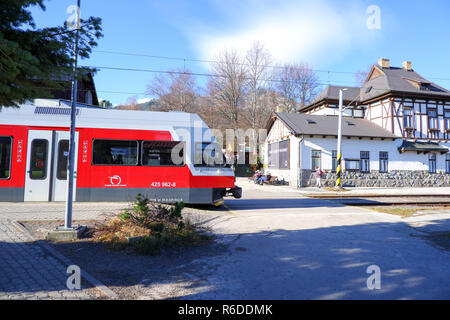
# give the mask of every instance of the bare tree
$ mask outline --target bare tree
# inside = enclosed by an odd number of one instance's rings
[[[263,107],[259,109],[256,125],[257,128],[265,128],[271,116],[278,106],[282,105],[285,99],[280,93],[270,88],[268,88],[261,93],[259,98],[259,102]]]
[[[196,89],[195,79],[189,70],[185,69],[178,69],[180,70],[175,70],[171,73],[157,75],[148,85],[146,93],[149,95],[156,96],[159,101],[159,106],[162,111],[170,111],[197,112],[198,110],[196,103],[197,97],[197,87]]]
[[[221,129],[225,129],[226,127],[223,118],[218,113],[212,97],[208,95],[198,97],[199,114],[202,119],[210,128]]]
[[[355,76],[355,82],[361,87],[367,78],[371,70],[372,66],[371,65],[367,67],[368,68],[364,70],[360,70],[356,71]]]
[[[244,61],[235,50],[230,50],[228,51],[223,51],[212,65],[212,71],[214,75],[208,83],[208,90],[214,106],[226,122],[234,129],[238,129],[240,119],[239,115],[245,102],[246,84],[246,80],[247,70]]]
[[[279,81],[276,87],[280,94],[284,96],[282,103],[282,105],[287,112],[296,112],[300,108],[305,106],[312,101],[316,94],[319,87],[318,78],[314,70],[306,63],[301,63],[299,64],[286,64],[277,73]]]
[[[268,80],[269,76],[269,65],[271,64],[272,60],[270,53],[261,43],[255,42],[248,51],[245,60],[247,67],[247,80],[248,86],[247,99],[247,106],[246,111],[249,127],[256,130],[260,124],[261,126],[260,116],[265,112],[262,110],[266,107],[261,98],[271,83]]]
[[[142,110],[139,105],[138,101],[137,96],[128,97],[124,105],[120,105],[116,107],[116,109],[125,110]]]

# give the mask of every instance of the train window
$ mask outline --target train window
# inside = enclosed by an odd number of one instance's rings
[[[58,147],[57,166],[57,179],[62,180],[66,180],[67,178],[68,155],[69,153],[69,140],[60,140],[59,143]]]
[[[11,174],[10,170],[11,164],[11,156],[12,142],[12,138],[10,137],[0,137],[0,179],[9,179]]]
[[[137,158],[138,152],[138,142],[133,140],[94,140],[93,145],[93,165],[113,165],[134,166],[138,164]]]
[[[174,141],[143,141],[142,146],[142,165],[147,166],[184,166],[184,142]]]
[[[194,152],[194,166],[213,167],[226,167],[226,160],[220,147],[219,144],[215,143],[207,142],[197,143],[196,142]]]
[[[47,170],[48,148],[48,141],[43,139],[33,139],[31,146],[30,169],[29,173],[31,180],[45,180],[47,177]]]

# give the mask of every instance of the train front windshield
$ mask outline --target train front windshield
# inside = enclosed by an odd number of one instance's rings
[[[225,156],[222,151],[221,147],[217,143],[207,142],[201,142],[203,143],[197,142],[199,143],[195,143],[194,154],[194,166],[199,167],[218,167],[216,168],[230,167],[230,164],[228,164]]]

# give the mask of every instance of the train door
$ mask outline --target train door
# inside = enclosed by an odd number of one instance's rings
[[[67,164],[69,144],[69,131],[29,130],[28,137],[27,159],[24,201],[66,201],[67,179]],[[76,133],[75,173],[74,186],[76,186],[77,154],[78,144],[78,133]],[[75,200],[76,187],[74,187],[74,198]]]
[[[67,171],[69,147],[70,131],[56,131],[54,134],[55,138],[54,139],[53,167],[52,181],[53,180],[51,191],[51,201],[66,201],[67,197]],[[74,182],[73,198],[75,201],[76,191],[77,163],[78,155],[78,132],[76,132],[75,139],[75,151]]]

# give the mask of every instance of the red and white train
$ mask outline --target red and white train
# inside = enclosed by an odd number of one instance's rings
[[[241,197],[241,189],[235,186],[235,177],[232,168],[223,163],[213,164],[203,159],[205,154],[211,157],[223,156],[222,151],[208,127],[198,115],[179,112],[160,112],[113,110],[105,110],[97,108],[78,107],[76,117],[76,154],[74,200],[79,201],[131,201],[140,193],[157,202],[170,202],[181,201],[194,204],[222,204],[224,196],[231,195],[237,198]],[[59,100],[35,100],[33,105],[23,105],[19,108],[1,108],[0,113],[0,201],[65,201],[67,186],[67,165],[69,138],[70,110],[67,103]],[[176,162],[171,155],[175,152]]]

